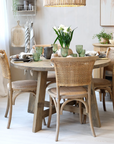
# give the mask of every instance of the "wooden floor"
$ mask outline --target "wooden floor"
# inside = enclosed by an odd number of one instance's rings
[[[52,144],[56,143],[55,140],[56,115],[52,116],[51,128],[47,128],[47,127],[43,125],[43,130],[37,133],[33,133],[32,131],[33,115],[28,113],[27,112],[28,94],[24,94],[19,96],[16,101],[16,105],[13,108],[13,116],[11,125],[11,129],[6,129],[7,125],[7,118],[4,118],[5,109],[6,105],[6,97],[4,98],[0,97],[0,144]],[[114,143],[114,113],[112,109],[112,105],[111,101],[106,103],[107,108],[107,112],[104,112],[102,107],[102,103],[101,103],[98,98],[98,104],[100,115],[101,123],[102,127],[100,128],[95,128],[95,131],[97,136],[95,139],[91,134],[90,127],[87,118],[87,124],[80,125],[79,121],[79,117],[77,114],[73,114],[65,111],[61,117],[60,126],[61,124],[60,131],[59,139],[58,143],[61,144],[110,144]],[[48,98],[48,95],[46,95],[46,98]],[[47,118],[46,121],[47,123]]]

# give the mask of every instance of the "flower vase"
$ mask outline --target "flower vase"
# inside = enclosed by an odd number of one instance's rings
[[[68,52],[69,48],[61,48],[61,54],[63,57],[67,57],[68,56]]]

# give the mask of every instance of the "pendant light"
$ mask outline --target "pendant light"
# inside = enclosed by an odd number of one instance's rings
[[[75,7],[86,6],[86,0],[43,0],[43,5],[46,7]]]

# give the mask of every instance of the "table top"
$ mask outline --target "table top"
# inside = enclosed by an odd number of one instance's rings
[[[18,63],[14,63],[12,59],[11,61],[11,65],[15,67],[15,68],[24,69],[38,71],[54,71],[54,66],[51,65],[51,61],[47,59],[43,58],[42,59],[41,57],[42,61],[34,62],[28,62]],[[95,62],[94,66],[94,70],[96,68],[104,67],[109,65],[110,61],[109,59],[99,59]]]
[[[92,45],[95,46],[97,46],[100,47],[98,46],[103,47],[114,47],[114,45],[110,44],[104,44],[96,43]]]

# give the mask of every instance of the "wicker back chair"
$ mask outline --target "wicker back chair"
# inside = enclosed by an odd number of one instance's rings
[[[105,56],[111,60],[110,64],[106,67],[105,66],[105,70],[110,71],[112,71],[113,73],[114,67],[114,48],[108,48],[107,51],[107,55]]]
[[[15,103],[15,100],[18,95],[22,93],[28,92],[33,93],[34,97],[36,93],[37,81],[33,80],[27,80],[19,81],[11,82],[11,76],[10,69],[7,56],[4,50],[0,50],[0,62],[2,70],[3,77],[9,80],[9,82],[7,86],[8,88],[8,98],[6,111],[5,116],[6,118],[8,114],[8,112],[10,109],[8,123],[7,128],[10,128],[10,126],[12,115],[12,104],[16,104]],[[16,95],[15,94],[13,98],[13,93],[14,91],[17,92]],[[12,102],[13,100],[13,103]]]
[[[107,51],[107,59],[108,57],[111,61],[110,64],[106,67],[104,69],[104,78],[105,76],[105,72],[107,71],[111,71],[112,73],[112,83],[111,84],[112,94],[113,108],[114,110],[114,48],[108,48]]]
[[[15,103],[16,98],[22,93],[28,92],[33,94],[34,97],[36,93],[37,83],[37,81],[35,80],[27,80],[19,81],[11,82],[11,76],[9,64],[7,56],[4,50],[0,50],[0,62],[2,70],[2,74],[4,78],[8,79],[9,83],[8,86],[8,90],[7,105],[5,115],[6,118],[8,114],[8,111],[9,113],[9,118],[7,128],[10,128],[11,119],[12,115],[12,105],[16,104]],[[47,78],[47,82],[46,87],[50,85],[51,84],[56,82],[55,75],[54,73],[48,73]],[[46,125],[45,118],[44,120],[44,124]],[[13,97],[13,95],[14,91],[15,93]],[[10,109],[10,113],[9,111],[9,107]]]
[[[4,50],[0,50],[0,65],[1,63],[3,77],[10,80],[11,79],[11,75],[9,65],[7,56]]]
[[[84,61],[83,58],[66,58],[68,59],[60,58],[55,58],[51,60],[54,63],[56,75],[56,82],[58,86],[80,86],[89,85],[91,82],[92,75],[91,75],[94,64],[96,57],[92,58],[92,60],[88,58],[84,58]]]
[[[48,128],[50,125],[52,110],[52,100],[53,100],[56,110],[57,114],[56,129],[56,141],[58,141],[59,127],[60,113],[62,114],[63,109],[66,104],[71,101],[75,100],[80,102],[83,103],[86,109],[86,111],[89,115],[90,125],[93,136],[95,136],[95,134],[92,122],[91,111],[91,102],[90,98],[91,92],[91,84],[92,74],[92,70],[94,66],[95,60],[98,58],[96,57],[85,57],[83,58],[54,58],[50,61],[54,64],[56,76],[56,80],[57,88],[52,88],[48,90],[48,92],[50,96],[50,109],[49,113],[48,126],[47,124]],[[60,109],[60,102],[62,98],[64,101]],[[82,86],[88,86],[88,90],[84,87]],[[88,104],[84,99],[88,100]]]
[[[105,98],[106,92],[105,93],[106,89],[109,93],[113,103],[113,110],[114,108],[114,48],[108,48],[107,51],[107,58],[108,58],[111,60],[110,64],[106,67],[104,69],[103,79],[99,78],[95,78],[93,79],[95,90],[101,89],[100,90],[103,95],[102,94],[103,98],[103,108],[105,112],[106,110]],[[107,71],[111,71],[112,73],[112,82],[106,79],[105,78],[105,72]]]

